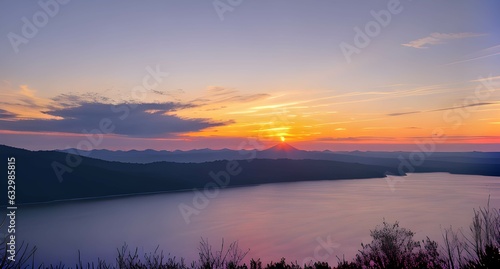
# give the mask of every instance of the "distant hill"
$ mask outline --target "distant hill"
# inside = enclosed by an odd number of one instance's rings
[[[206,184],[215,182],[214,175],[228,174],[230,178],[227,187],[283,182],[385,177],[386,173],[397,174],[409,171],[399,169],[403,163],[399,156],[407,156],[412,153],[351,153],[311,152],[299,150],[285,143],[283,143],[263,151],[254,152],[255,159],[238,151],[224,150],[201,150],[185,152],[141,151],[116,152],[106,151],[106,155],[133,160],[155,159],[179,155],[183,162],[156,161],[148,163],[127,163],[97,159],[98,153],[104,151],[92,151],[90,157],[78,156],[58,151],[31,151],[0,145],[0,159],[5,160],[11,156],[16,158],[16,203],[33,203],[60,200],[99,197],[168,191],[191,190],[195,188],[203,189]],[[499,153],[436,153],[420,165],[414,167],[415,172],[445,172],[465,174],[500,176]],[[189,158],[207,158],[216,160],[201,162],[185,162]],[[0,174],[6,175],[7,165],[1,165]],[[59,173],[63,173],[61,182],[57,177],[54,167],[58,169]],[[7,181],[2,179],[0,188],[6,189]],[[0,199],[2,205],[6,204],[6,195],[2,195]],[[228,160],[238,160],[232,163],[220,156],[233,156]],[[311,157],[304,159],[299,157]]]
[[[189,163],[157,162],[146,164],[133,164],[107,161],[85,157],[80,157],[81,163],[72,168],[70,163],[77,163],[78,158],[74,155],[55,151],[31,151],[5,146],[0,146],[0,156],[3,161],[12,156],[16,158],[16,203],[31,203],[70,199],[98,197],[167,191],[190,190],[194,188],[204,189],[205,184],[216,181],[209,173],[218,174],[241,170],[240,173],[230,176],[230,181],[227,187],[282,182],[384,177],[388,167],[331,161],[315,160],[300,160],[280,159],[276,160],[262,159],[251,159],[232,162],[233,167],[237,162],[237,168],[228,168],[228,160],[223,160],[200,163]],[[71,170],[64,173],[61,181],[57,178],[54,168],[54,163]],[[0,173],[6,174],[6,164],[0,167]],[[0,204],[6,204],[6,195],[0,197]],[[6,189],[6,183],[4,179],[2,188]]]
[[[274,159],[284,158],[293,159],[308,159],[307,156],[307,152],[305,151],[300,150],[284,142],[282,142],[272,147],[265,150],[259,152],[259,157],[263,158]]]
[[[147,150],[139,151],[135,150],[127,151],[117,151],[103,150],[83,151],[84,155],[94,158],[105,160],[132,163],[148,163],[161,161],[174,162],[193,162],[197,163],[221,160],[236,160],[248,158],[250,156],[263,159],[279,159],[283,158],[301,160],[301,159],[324,160],[391,166],[398,165],[400,162],[399,158],[409,159],[411,152],[364,152],[360,151],[346,152],[320,151],[307,151],[298,149],[286,143],[282,142],[270,148],[260,151],[223,149],[219,150],[201,149],[185,151]],[[425,157],[425,161],[447,161],[457,163],[500,164],[500,152],[435,152]],[[62,152],[76,152],[75,148],[61,151]]]
[[[280,143],[270,148],[265,150],[265,152],[290,152],[288,153],[296,152],[300,152],[298,149],[292,146],[287,143],[283,142]]]

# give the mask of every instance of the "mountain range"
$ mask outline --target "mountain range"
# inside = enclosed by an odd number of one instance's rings
[[[132,163],[147,163],[164,161],[169,162],[176,162],[197,163],[221,160],[235,160],[251,158],[268,159],[278,159],[283,158],[299,160],[305,159],[318,160],[327,160],[368,164],[392,165],[399,164],[401,158],[410,159],[410,154],[415,156],[411,158],[419,162],[423,153],[425,160],[464,163],[483,163],[500,164],[500,152],[422,152],[418,151],[412,152],[369,152],[358,151],[344,152],[333,152],[328,150],[322,151],[307,151],[298,149],[285,142],[282,142],[262,151],[252,150],[240,150],[222,149],[218,150],[206,149],[200,149],[184,151],[178,150],[173,151],[159,150],[160,151],[150,149],[141,151],[136,150],[124,151],[119,150],[115,151],[107,150],[78,151],[74,149],[58,150],[67,153],[78,153],[81,155],[103,160]]]
[[[427,155],[422,152],[356,152],[306,151],[300,150],[286,143],[282,143],[261,151],[212,150],[208,149],[187,151],[119,151],[97,150],[72,154],[75,150],[57,151],[32,151],[0,145],[0,158],[5,161],[9,157],[16,157],[16,202],[22,204],[74,199],[90,199],[120,195],[128,195],[158,192],[204,189],[209,184],[218,184],[220,188],[282,182],[346,179],[363,178],[382,178],[389,174],[396,175],[403,175],[408,172],[445,172],[461,174],[500,176],[500,153],[488,152],[442,153],[438,152]],[[0,169],[0,174],[7,175],[7,165],[2,165]],[[6,194],[0,197],[0,204],[5,205],[7,201]],[[7,181],[3,180],[0,187],[7,189]],[[421,160],[415,156],[425,156]]]

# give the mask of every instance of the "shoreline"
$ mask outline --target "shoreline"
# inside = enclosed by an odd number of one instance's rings
[[[172,194],[189,192],[200,188],[194,188],[192,189],[184,189],[163,191],[147,192],[124,194],[90,197],[78,198],[62,199],[50,201],[43,202],[27,203],[20,203],[16,205],[20,206],[24,206],[33,207],[40,206],[53,205],[76,202],[85,202],[105,200],[111,200],[123,198],[132,197],[146,196],[160,194]],[[237,188],[252,187],[273,184],[281,184],[298,183],[309,182],[332,181],[357,180],[381,178],[387,178],[387,176],[383,177],[357,178],[336,179],[326,180],[307,180],[299,181],[277,182],[261,183],[257,184],[239,185],[227,186],[220,189],[230,189]],[[389,176],[402,177],[406,177],[411,174],[436,174],[465,175],[473,175],[471,174],[458,174],[446,172],[413,172],[402,176],[394,175]],[[483,175],[478,175],[474,174],[474,176],[497,177],[499,176]],[[0,205],[1,206],[7,206],[5,205]]]

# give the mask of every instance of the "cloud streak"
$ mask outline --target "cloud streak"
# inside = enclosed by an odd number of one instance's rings
[[[484,36],[487,34],[481,33],[473,33],[469,32],[455,33],[439,33],[435,32],[430,34],[431,35],[418,39],[414,40],[402,45],[405,46],[420,49],[424,49],[429,48],[429,46],[447,43],[448,41],[458,39],[470,38],[475,37]]]
[[[460,60],[449,63],[444,65],[445,66],[457,64],[484,59],[492,57],[496,57],[500,56],[500,45],[495,45],[497,46],[490,47],[476,52],[471,55],[466,56],[465,59]]]
[[[478,103],[466,105],[461,106],[444,108],[436,109],[421,111],[414,111],[404,112],[400,112],[390,113],[386,115],[388,116],[399,116],[403,115],[416,114],[430,112],[444,111],[451,110],[459,108],[473,107],[478,106],[493,105],[496,103],[481,102],[483,103]]]
[[[315,139],[318,141],[327,142],[355,142],[374,141],[392,141],[397,139],[393,137],[379,136],[357,136],[355,137],[323,137]]]
[[[194,99],[189,103],[194,103],[201,106],[218,104],[225,103],[247,103],[271,97],[268,93],[245,94],[239,94],[237,90],[220,87],[216,87],[212,87],[207,90],[207,94],[201,97]]]

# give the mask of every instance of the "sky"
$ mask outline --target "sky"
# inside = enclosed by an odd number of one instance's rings
[[[413,1],[409,0],[359,1],[259,1],[237,0],[193,1],[94,1],[60,0],[18,1],[0,0],[0,144],[31,149],[148,149],[185,150],[201,148],[264,148],[284,140],[299,148],[309,150],[418,150],[431,144],[439,151],[500,151],[500,1]]]

